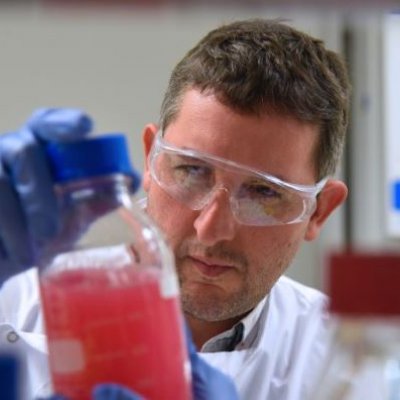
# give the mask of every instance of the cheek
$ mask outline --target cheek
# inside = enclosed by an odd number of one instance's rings
[[[282,253],[283,254],[293,247],[297,247],[302,242],[306,228],[304,225],[300,226],[300,224],[294,224],[292,225],[287,225],[256,228],[249,227],[247,231],[243,231],[243,242],[246,242],[246,246],[252,251],[253,255],[263,255],[264,259],[270,255]]]
[[[249,264],[252,270],[250,279],[262,279],[266,285],[270,288],[289,266],[293,260],[303,239],[304,231],[304,227],[296,226],[288,226],[264,228],[255,234],[247,235],[246,240],[248,251]]]

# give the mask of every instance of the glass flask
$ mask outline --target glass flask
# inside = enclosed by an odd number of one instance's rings
[[[177,399],[186,400],[191,398],[190,366],[186,349],[178,286],[173,256],[158,230],[145,213],[132,199],[132,195],[139,183],[130,163],[124,135],[113,134],[69,143],[50,143],[46,149],[53,174],[58,202],[60,221],[58,234],[44,249],[40,255],[40,284],[49,352],[49,361],[54,392],[75,400],[89,400],[94,386],[99,383],[117,383],[132,389],[147,399]]]

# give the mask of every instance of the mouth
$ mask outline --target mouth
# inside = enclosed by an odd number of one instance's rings
[[[215,260],[207,259],[199,257],[195,257],[189,256],[188,258],[197,270],[204,276],[210,278],[216,278],[226,273],[234,270],[235,266],[231,265]]]

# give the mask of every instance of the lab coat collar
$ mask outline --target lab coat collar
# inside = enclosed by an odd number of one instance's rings
[[[202,347],[200,351],[203,352],[213,352],[230,351],[242,349],[250,347],[254,340],[258,330],[256,329],[260,319],[267,297],[264,297],[252,311],[230,329],[219,334],[208,340]]]

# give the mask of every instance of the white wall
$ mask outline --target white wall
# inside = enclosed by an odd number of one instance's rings
[[[96,119],[98,132],[121,131],[128,133],[134,164],[141,169],[143,163],[140,138],[142,127],[149,121],[157,122],[160,103],[172,67],[195,42],[210,29],[221,23],[237,18],[263,16],[280,16],[291,20],[294,25],[324,39],[329,47],[335,50],[341,50],[341,29],[342,21],[338,12],[298,11],[263,9],[195,9],[139,10],[135,8],[105,12],[89,10],[69,11],[46,10],[37,5],[27,8],[0,8],[0,132],[8,131],[20,126],[33,109],[42,106],[71,106],[85,109]],[[313,285],[319,285],[321,256],[327,248],[342,242],[343,232],[342,214],[338,213],[330,222],[322,238],[316,244],[306,244],[289,273],[300,280]]]
[[[400,53],[399,49],[400,39],[400,13],[388,15],[384,18],[383,41],[382,51],[384,55],[384,59],[382,71],[383,81],[383,105],[384,138],[385,166],[385,197],[385,232],[390,238],[397,239],[398,245],[400,238],[400,193],[396,192],[395,187],[400,187],[400,120],[399,105],[400,77],[399,73],[400,69]]]
[[[392,178],[400,176],[400,148],[390,147],[399,142],[400,135],[399,124],[390,127],[393,142],[389,144],[387,135],[389,126],[385,120],[386,112],[390,110],[392,118],[399,118],[399,104],[398,99],[399,87],[395,87],[400,70],[393,71],[390,76],[387,63],[389,56],[385,42],[386,29],[388,21],[383,14],[374,14],[362,13],[352,20],[353,48],[352,57],[352,78],[354,87],[353,102],[353,123],[351,135],[351,151],[349,184],[351,191],[349,202],[352,216],[350,233],[353,245],[360,249],[400,249],[400,235],[389,234],[389,222],[387,218],[393,218],[395,213],[389,214],[389,176],[386,168],[388,164],[389,156],[393,159],[397,158],[397,175],[392,174]],[[391,20],[391,27],[397,36],[393,55],[398,57],[400,38],[400,19],[397,15],[396,19]],[[388,88],[392,93],[389,104]]]

